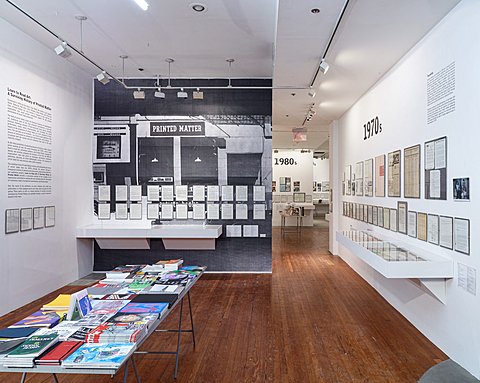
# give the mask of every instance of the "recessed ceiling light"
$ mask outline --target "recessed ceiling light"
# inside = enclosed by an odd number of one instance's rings
[[[320,13],[320,9],[316,8],[312,8],[311,11],[311,13],[316,14]]]
[[[191,3],[190,6],[194,11],[199,12],[204,12],[208,9],[207,8],[204,4],[198,3]]]
[[[149,4],[144,0],[134,0],[134,1],[142,10],[147,11],[149,6]]]

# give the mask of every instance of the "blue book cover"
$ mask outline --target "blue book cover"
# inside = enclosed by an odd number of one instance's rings
[[[105,368],[120,366],[124,360],[132,354],[135,348],[135,345],[131,343],[106,343],[104,344],[84,344],[73,353],[69,357],[63,361],[62,366],[66,368]]]
[[[50,328],[60,322],[60,316],[54,312],[46,312],[38,311],[33,313],[27,317],[16,323],[8,327],[11,328],[28,327],[46,327]]]
[[[125,313],[156,313],[160,314],[164,312],[168,307],[168,303],[136,303],[130,302],[118,312]]]

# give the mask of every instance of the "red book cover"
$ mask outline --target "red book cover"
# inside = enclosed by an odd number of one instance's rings
[[[62,341],[52,349],[35,361],[36,364],[55,364],[59,365],[62,360],[69,356],[69,355],[83,344],[83,342],[77,341]]]

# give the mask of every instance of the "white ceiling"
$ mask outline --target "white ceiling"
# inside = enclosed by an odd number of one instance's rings
[[[229,77],[227,58],[234,58],[231,77],[273,78],[273,147],[278,148],[324,148],[328,139],[328,125],[332,120],[337,119],[461,0],[350,0],[349,4],[326,58],[331,67],[326,75],[320,74],[315,84],[316,98],[308,96],[309,86],[346,0],[198,0],[209,8],[205,13],[196,13],[189,7],[193,0],[147,0],[151,5],[145,13],[131,0],[13,0],[16,4],[75,47],[80,49],[80,24],[74,16],[83,15],[88,17],[83,26],[83,52],[113,75],[122,76],[121,55],[128,55],[125,74],[129,77],[150,77],[168,74],[168,66],[164,60],[169,57],[176,59],[172,69],[172,77]],[[0,16],[53,49],[59,42],[3,0],[0,4]],[[296,144],[292,142],[292,128],[301,126],[312,103],[317,112],[313,119],[304,125],[308,130],[308,142]],[[93,75],[98,74],[98,70],[75,54],[68,59]],[[320,13],[314,14],[309,11],[313,8],[320,8]]]

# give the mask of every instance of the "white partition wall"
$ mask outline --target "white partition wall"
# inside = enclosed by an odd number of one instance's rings
[[[331,136],[336,141],[332,146],[331,157],[336,163],[332,168],[337,170],[339,177],[331,179],[336,198],[334,224],[338,223],[338,230],[357,229],[369,229],[410,246],[442,256],[453,261],[455,266],[455,277],[445,282],[446,300],[445,305],[407,279],[386,279],[344,246],[338,245],[339,255],[416,327],[448,355],[476,376],[480,377],[480,334],[477,327],[480,310],[476,284],[477,272],[480,268],[480,243],[478,233],[480,222],[480,180],[477,157],[480,138],[478,123],[480,119],[480,50],[478,49],[480,1],[468,0],[462,2],[418,44],[338,121],[338,134]],[[342,214],[343,202],[387,208],[396,208],[399,201],[408,203],[408,211],[468,219],[470,223],[470,255],[462,253],[462,237],[454,238],[453,249],[448,249],[418,238],[385,229]],[[383,197],[373,196],[342,194],[344,169],[380,155],[386,155],[385,178],[389,179],[388,153],[401,149],[401,197]],[[439,181],[446,184],[446,199],[426,199],[427,191],[436,191],[424,181],[436,182],[427,170],[429,159],[425,160],[425,142],[447,136],[446,177],[438,173]],[[420,198],[405,198],[404,149],[420,144]],[[469,178],[472,193],[468,202],[455,202],[453,194],[453,178]],[[373,129],[373,135],[369,135],[365,125],[377,116],[382,129]],[[417,171],[408,166],[406,172]],[[336,253],[336,246],[332,246],[332,252]],[[388,180],[385,188],[388,196]]]
[[[2,225],[0,237],[0,316],[91,272],[93,266],[91,245],[75,239],[75,230],[78,225],[89,222],[92,208],[91,140],[93,128],[92,78],[69,62],[57,56],[51,48],[42,45],[4,21],[0,18],[0,35],[5,37],[0,40],[0,88],[2,92],[0,99],[0,213]],[[31,223],[36,227],[32,229],[5,234],[5,218],[7,208],[14,216],[16,209],[25,209],[23,229],[28,229]],[[27,215],[35,211],[37,219],[30,221]],[[11,220],[9,228],[15,230],[15,224]]]

